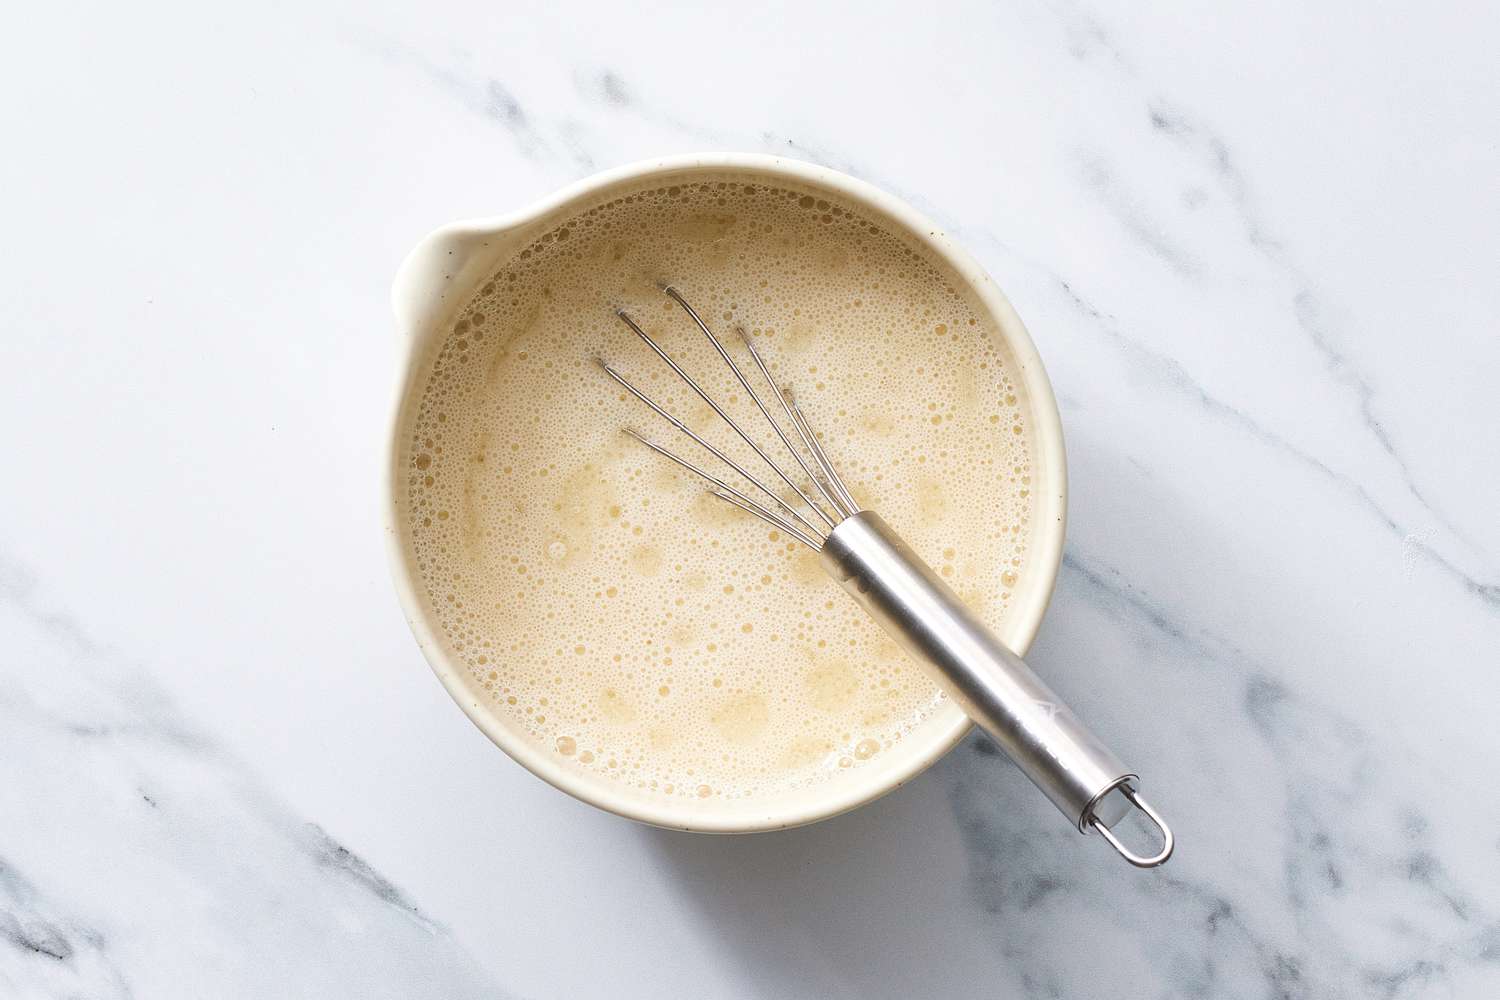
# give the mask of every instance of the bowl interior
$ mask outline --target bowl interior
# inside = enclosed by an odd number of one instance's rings
[[[1065,477],[1061,433],[1052,391],[1029,336],[1002,293],[971,258],[907,205],[860,181],[803,163],[762,156],[722,154],[678,158],[621,168],[584,181],[515,216],[448,228],[462,235],[468,258],[450,268],[438,307],[426,310],[410,337],[409,360],[399,384],[389,443],[386,526],[398,592],[417,641],[436,675],[472,721],[513,758],[560,789],[615,813],[659,826],[709,832],[741,832],[789,827],[825,818],[867,802],[910,779],[952,747],[967,730],[969,722],[951,702],[945,703],[894,747],[857,769],[775,795],[746,799],[685,800],[652,795],[582,769],[566,767],[566,762],[511,723],[450,653],[420,590],[402,512],[410,425],[438,347],[452,319],[496,266],[539,234],[582,211],[631,193],[683,180],[759,182],[826,195],[857,209],[868,219],[920,251],[958,278],[957,286],[991,320],[1011,366],[1035,435],[1032,465],[1036,504],[1030,523],[1029,566],[997,631],[1006,644],[1024,654],[1035,634],[1050,596],[1060,558],[1064,523]]]

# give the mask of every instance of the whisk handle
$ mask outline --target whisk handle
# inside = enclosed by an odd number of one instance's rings
[[[908,653],[929,669],[966,714],[989,733],[1010,758],[1082,833],[1097,827],[1127,860],[1143,868],[1164,862],[1172,849],[1171,832],[1134,790],[1139,779],[1090,732],[1020,657],[1003,645],[942,580],[874,512],[864,511],[844,519],[830,532],[819,556],[825,569]],[[1165,844],[1159,854],[1144,858],[1126,850],[1108,830],[1124,813],[1122,798],[1140,808],[1160,828]]]

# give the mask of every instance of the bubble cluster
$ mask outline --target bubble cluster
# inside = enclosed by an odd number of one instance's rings
[[[459,313],[427,364],[424,389],[406,437],[403,531],[426,605],[451,655],[516,727],[560,760],[663,798],[767,797],[815,782],[841,780],[912,734],[941,702],[936,688],[825,574],[814,552],[708,494],[694,478],[620,433],[627,426],[698,459],[694,447],[605,377],[593,362],[599,356],[750,469],[758,460],[613,315],[623,307],[776,455],[772,433],[711,346],[657,284],[669,280],[733,346],[736,325],[748,331],[781,382],[792,388],[856,499],[882,515],[986,620],[999,621],[1017,588],[1025,587],[1033,505],[1029,406],[1001,339],[959,281],[916,247],[820,192],[714,181],[648,189],[599,204],[544,233],[502,265]]]

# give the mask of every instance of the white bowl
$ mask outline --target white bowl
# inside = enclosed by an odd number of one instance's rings
[[[1051,595],[1061,557],[1065,529],[1066,473],[1061,425],[1051,387],[1030,337],[1005,296],[974,259],[910,206],[862,181],[809,163],[756,154],[704,153],[646,161],[601,172],[514,214],[447,225],[426,236],[403,262],[394,283],[393,302],[402,337],[403,352],[389,427],[384,506],[385,529],[397,592],[421,650],[440,681],[471,720],[498,746],[536,775],[577,798],[620,815],[662,827],[705,832],[747,832],[791,827],[830,817],[873,800],[915,776],[956,745],[970,724],[958,708],[948,701],[888,752],[858,768],[773,798],[681,800],[652,795],[575,767],[531,739],[501,713],[447,648],[416,583],[401,507],[405,497],[404,443],[435,351],[454,316],[505,258],[564,219],[626,193],[675,181],[737,179],[830,193],[891,232],[910,236],[966,281],[1004,340],[1035,435],[1032,464],[1035,504],[1027,547],[1031,562],[998,635],[1007,646],[1023,655],[1033,640]]]

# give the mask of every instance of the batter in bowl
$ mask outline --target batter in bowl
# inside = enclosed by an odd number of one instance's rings
[[[727,181],[660,187],[600,205],[552,229],[503,264],[461,311],[431,363],[408,444],[403,533],[441,639],[501,711],[549,753],[650,795],[749,798],[840,779],[921,726],[942,699],[936,687],[824,573],[812,551],[707,493],[700,481],[620,433],[631,425],[690,457],[702,457],[596,368],[600,356],[751,470],[756,457],[614,315],[623,307],[773,452],[777,444],[720,358],[658,282],[671,281],[733,348],[742,325],[783,384],[791,386],[855,497],[875,509],[992,625],[1000,622],[1025,566],[1031,511],[1031,433],[1001,339],[955,278],[901,239],[821,194]]]

